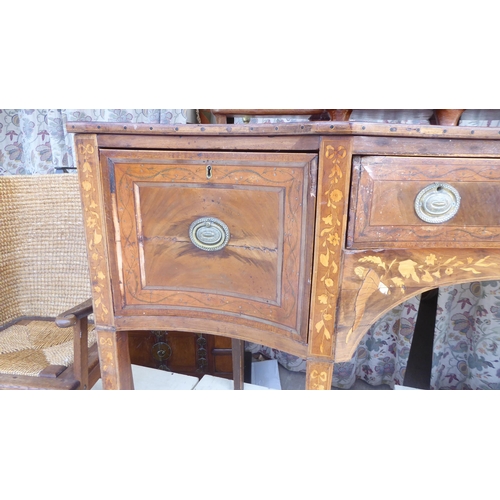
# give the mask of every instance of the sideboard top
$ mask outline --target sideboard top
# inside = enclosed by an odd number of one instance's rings
[[[82,134],[158,135],[187,136],[280,136],[307,135],[348,135],[426,138],[459,139],[481,139],[500,140],[500,128],[467,126],[417,125],[359,122],[324,121],[320,122],[310,122],[267,124],[243,124],[239,125],[229,124],[176,124],[172,125],[158,124],[150,124],[91,122],[69,122],[66,126],[68,132]]]

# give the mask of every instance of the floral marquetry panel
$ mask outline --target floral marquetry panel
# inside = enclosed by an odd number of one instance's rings
[[[78,160],[81,166],[79,173],[82,200],[84,204],[83,218],[86,235],[87,249],[93,298],[94,314],[98,322],[102,325],[113,325],[113,313],[111,297],[110,278],[106,254],[106,245],[104,217],[102,211],[103,204],[101,198],[100,178],[97,144],[94,136],[76,136],[75,144]]]
[[[313,285],[313,291],[311,303],[309,354],[313,356],[330,356],[335,342],[335,333],[334,329],[336,309],[340,280],[341,257],[346,226],[346,216],[349,187],[351,157],[349,140],[343,139],[329,139],[323,141],[320,151],[320,165],[318,175],[318,207],[316,217],[316,227],[317,241],[314,258]]]
[[[427,290],[461,282],[471,282],[479,279],[488,280],[500,278],[500,251],[496,249],[477,249],[473,251],[465,249],[438,249],[424,250],[388,250],[376,252],[369,251],[345,254],[342,297],[344,303],[348,303],[353,306],[341,308],[339,323],[339,341],[337,351],[337,360],[346,361],[353,353],[353,349],[371,325],[385,312],[415,295]]]

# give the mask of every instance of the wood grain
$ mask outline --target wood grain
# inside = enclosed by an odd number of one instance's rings
[[[233,379],[231,355],[231,338],[199,333],[152,330],[147,331],[129,331],[128,335],[130,356],[132,364],[148,367],[167,370],[177,373],[200,377],[207,374],[225,378]]]
[[[244,342],[240,340],[232,338],[232,361],[234,377],[233,379],[234,385],[234,390],[243,390],[244,386]]]
[[[343,279],[337,327],[338,339],[335,356],[337,362],[349,360],[366,331],[375,321],[397,305],[415,295],[431,289],[449,285],[483,280],[500,279],[500,249],[458,249],[444,248],[416,249],[346,251],[344,258]]]
[[[236,151],[240,150],[247,151],[271,150],[284,151],[312,151],[319,149],[320,137],[315,135],[306,136],[250,137],[229,136],[217,139],[213,137],[181,136],[137,135],[122,135],[104,134],[98,136],[99,147],[108,148],[162,149],[187,150],[219,150]]]
[[[172,311],[172,315],[166,314],[171,311],[147,309],[147,315],[129,316],[116,317],[116,328],[124,331],[143,330],[147,328],[153,330],[171,330],[175,324],[175,331],[184,332],[208,332],[214,335],[235,338],[268,346],[303,358],[307,357],[307,341],[297,341],[296,337],[283,335],[281,331],[277,332],[271,328],[266,329],[267,324],[259,323],[256,329],[255,322],[251,322],[250,326],[240,320],[236,326],[232,317],[228,318],[220,315],[201,312],[198,317],[184,317],[184,310]]]
[[[114,236],[120,243],[120,252],[114,258],[114,287],[116,316],[141,314],[154,308],[173,318],[181,311],[194,317],[224,315],[227,321],[272,330],[303,342],[307,340],[307,327],[311,248],[312,222],[315,200],[310,194],[312,173],[316,167],[315,155],[300,154],[135,152],[115,151],[102,152],[101,164],[111,172],[109,176],[116,192],[118,234]],[[226,248],[217,252],[206,252],[195,247],[189,239],[189,225],[202,216],[216,217],[228,224],[232,236]],[[207,180],[205,167],[209,163],[213,167],[213,177]],[[120,272],[115,266],[120,262],[124,268]],[[123,275],[123,289],[119,283]],[[169,329],[176,330],[175,323]]]
[[[335,342],[336,307],[340,285],[342,250],[345,237],[350,179],[351,152],[350,141],[346,139],[328,139],[323,140],[320,151],[320,161],[318,175],[318,197],[315,229],[316,239],[313,262],[313,278],[310,311],[309,342],[309,356],[331,358]]]
[[[449,125],[453,126],[458,125],[462,113],[466,110],[462,109],[435,109],[434,113],[437,125]]]
[[[134,386],[130,358],[128,339],[128,333],[123,331],[105,330],[101,328],[97,327],[98,344],[102,383],[105,390],[133,390]]]
[[[143,124],[124,124],[89,122],[72,122],[67,124],[67,131],[71,133],[112,134],[139,134],[185,136],[245,136],[318,135],[340,135],[392,137],[402,137],[456,139],[468,139],[472,140],[489,139],[493,141],[500,141],[500,134],[498,128],[460,126],[416,125],[336,121],[316,122],[243,125],[214,124],[200,125],[187,124],[183,125]]]
[[[97,141],[95,135],[75,135],[75,148],[78,165],[78,170],[81,196],[83,204],[83,215],[87,246],[87,251],[92,285],[93,301],[93,309],[96,320],[100,325],[113,326],[113,314],[110,279],[110,272],[108,266],[106,240],[107,242],[106,231],[102,186],[100,175]]]
[[[308,359],[306,365],[306,390],[329,390],[331,389],[333,373],[333,362],[317,361]]]
[[[416,156],[420,157],[429,156],[433,156],[442,157],[446,156],[465,157],[498,157],[500,154],[500,142],[496,140],[488,140],[477,138],[473,140],[469,139],[452,138],[444,140],[440,138],[435,138],[391,137],[353,136],[353,154],[360,155],[393,155]]]
[[[470,247],[496,247],[500,242],[500,207],[497,202],[500,177],[500,159],[424,158],[398,157],[362,157],[360,165],[358,183],[352,187],[356,195],[355,218],[351,219],[353,230],[348,233],[353,236],[349,241],[349,248],[407,247],[418,241],[419,247],[453,247],[458,245]],[[459,192],[461,199],[458,213],[451,220],[438,224],[429,223],[420,219],[415,212],[414,203],[419,191],[436,182],[444,182],[449,184]]]

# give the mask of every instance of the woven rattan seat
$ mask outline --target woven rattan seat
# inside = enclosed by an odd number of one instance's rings
[[[87,315],[91,313],[90,283],[77,174],[0,176],[0,388],[40,388],[57,389],[90,388],[99,377],[96,337],[93,325],[87,323]],[[70,311],[69,319],[64,322],[70,328],[60,328],[55,323],[55,318]]]

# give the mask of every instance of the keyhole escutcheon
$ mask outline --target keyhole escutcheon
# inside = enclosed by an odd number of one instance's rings
[[[212,167],[211,165],[207,165],[206,170],[206,177],[207,179],[211,179],[212,177]]]

